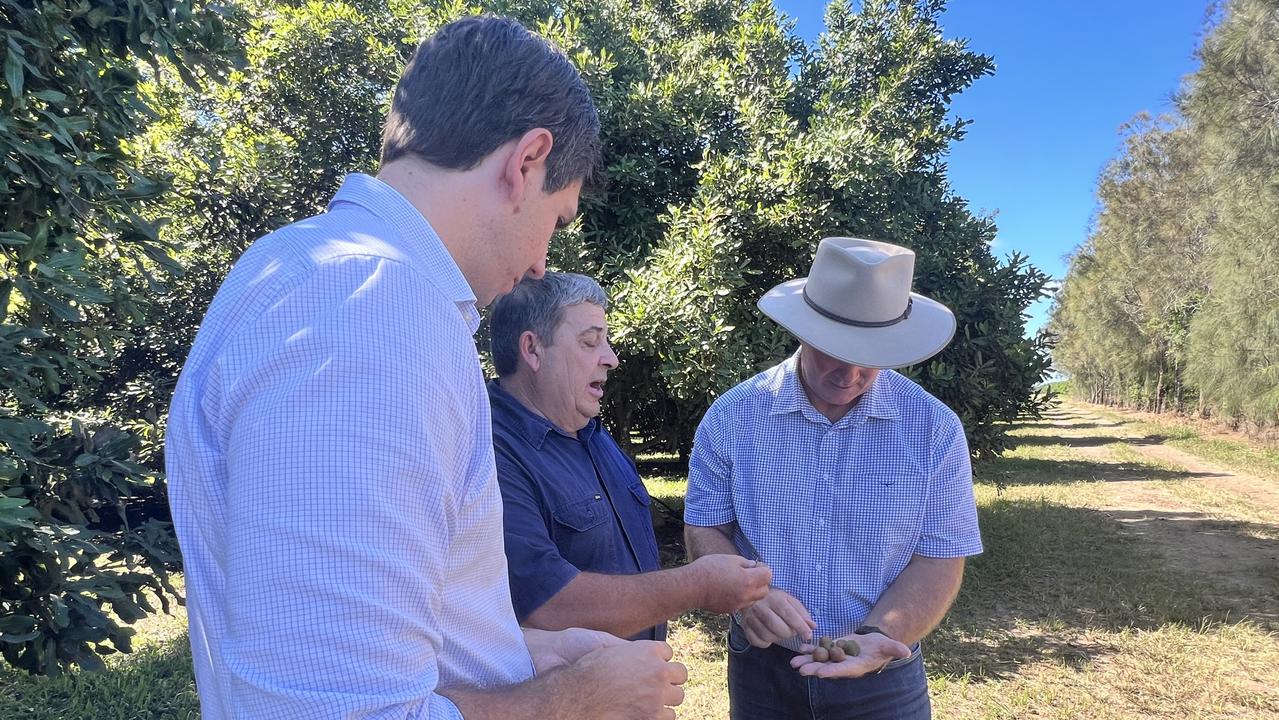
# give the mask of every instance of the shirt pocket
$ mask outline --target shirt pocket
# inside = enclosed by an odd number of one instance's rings
[[[570,501],[561,505],[553,511],[553,517],[556,523],[566,529],[578,533],[587,532],[603,523],[607,520],[605,503],[601,495],[596,494],[591,496]]]
[[[849,492],[837,514],[847,513],[854,527],[861,528],[863,541],[879,544],[885,559],[898,560],[913,553],[919,538],[926,494],[927,479],[923,470],[907,456],[881,456],[866,464],[853,476]]]
[[[563,503],[553,510],[553,540],[563,558],[571,564],[583,570],[606,571],[614,566],[615,534],[610,517],[612,512],[606,500],[599,494],[593,494]]]

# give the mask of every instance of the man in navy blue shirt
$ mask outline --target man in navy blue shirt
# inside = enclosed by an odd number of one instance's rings
[[[497,473],[503,497],[505,545],[513,604],[521,625],[544,629],[584,627],[638,639],[664,639],[667,620],[695,607],[715,612],[736,612],[766,596],[772,572],[765,566],[735,554],[706,555],[685,566],[662,571],[649,510],[650,499],[633,464],[597,419],[607,375],[619,363],[608,342],[605,312],[608,298],[594,280],[581,275],[548,272],[543,279],[525,279],[494,306],[491,318],[491,349],[499,379],[489,382]]]

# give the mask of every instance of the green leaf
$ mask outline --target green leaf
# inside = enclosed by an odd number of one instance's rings
[[[21,102],[24,85],[23,61],[18,53],[12,46],[8,48],[5,64],[5,77],[10,89],[10,95],[15,102]]]
[[[10,642],[22,642],[35,636],[34,634],[23,639],[14,639],[14,636],[19,636],[31,633],[36,629],[38,625],[36,620],[30,616],[14,614],[0,617],[0,639]]]
[[[87,117],[81,116],[69,116],[61,118],[63,124],[67,131],[74,134],[81,134],[91,126],[91,122]]]
[[[52,103],[63,103],[68,100],[68,96],[64,93],[51,89],[42,89],[32,93],[33,96]]]
[[[83,320],[83,316],[81,312],[68,302],[49,293],[40,290],[24,278],[17,278],[13,281],[30,303],[46,307],[59,318],[67,322],[79,322]]]
[[[37,222],[36,233],[30,240],[19,254],[19,260],[23,262],[31,261],[43,253],[47,248],[49,220],[43,219]]]
[[[5,513],[0,515],[0,529],[11,529],[16,528],[29,531],[36,531],[37,529],[35,525],[27,519]]]
[[[54,627],[59,629],[68,627],[71,623],[69,608],[60,598],[52,597],[53,613],[53,623]]]
[[[54,255],[47,262],[48,266],[58,269],[63,269],[82,266],[86,257],[82,251],[80,252],[65,252]]]
[[[79,664],[84,670],[92,672],[104,672],[107,668],[105,663],[97,654],[90,650],[87,650],[79,655],[77,659]]]
[[[60,291],[73,298],[80,303],[98,305],[110,303],[113,299],[111,295],[99,288],[84,286],[58,285]]]

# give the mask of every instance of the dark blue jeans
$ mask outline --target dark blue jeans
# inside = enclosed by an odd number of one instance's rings
[[[739,626],[730,621],[728,674],[731,720],[930,720],[931,710],[922,658],[917,652],[912,660],[879,673],[852,679],[821,679],[802,676],[788,664],[795,653],[778,646],[761,649],[750,646]]]

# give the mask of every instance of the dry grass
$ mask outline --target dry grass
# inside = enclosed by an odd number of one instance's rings
[[[977,468],[977,497],[987,552],[970,562],[965,585],[953,610],[926,645],[935,717],[949,719],[1039,718],[1105,720],[1279,718],[1279,598],[1218,589],[1207,578],[1165,561],[1167,548],[1154,547],[1105,509],[1118,488],[1151,487],[1212,516],[1226,532],[1260,527],[1262,540],[1279,557],[1272,532],[1279,532],[1279,519],[1263,510],[1205,491],[1194,475],[1175,465],[1149,461],[1124,443],[1152,430],[1109,419],[1099,421],[1066,409],[1015,431],[1025,442],[1002,459]],[[104,676],[77,674],[57,680],[33,679],[0,673],[0,718],[194,718],[195,700],[179,617],[147,621],[139,654],[114,660]],[[724,624],[721,618],[694,612],[671,622],[670,643],[691,671],[681,718],[704,720],[726,718]],[[666,559],[675,562],[685,481],[677,473],[646,471]]]

